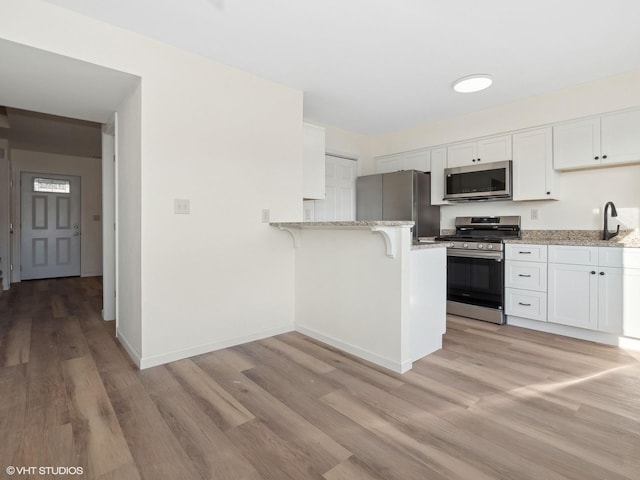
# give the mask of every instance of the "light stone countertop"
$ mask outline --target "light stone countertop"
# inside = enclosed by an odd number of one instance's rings
[[[619,235],[607,241],[602,240],[602,230],[523,230],[521,239],[516,240],[512,239],[506,240],[503,243],[557,245],[587,246],[640,248],[640,232],[633,230],[620,231]]]
[[[270,225],[276,227],[287,227],[310,228],[322,227],[326,228],[345,227],[373,227],[377,226],[390,227],[414,226],[414,221],[329,221],[327,222],[271,222]]]

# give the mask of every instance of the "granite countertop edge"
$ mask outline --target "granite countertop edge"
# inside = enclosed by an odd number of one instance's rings
[[[640,248],[640,232],[633,230],[622,231],[616,236],[609,240],[601,240],[602,231],[598,230],[540,230],[536,231],[522,231],[522,239],[505,239],[503,243],[549,245],[588,246],[603,247],[626,248]]]
[[[410,227],[414,225],[414,221],[328,221],[326,222],[271,222],[270,225],[275,227],[306,228],[313,228],[358,227],[374,227],[378,226],[385,227]]]

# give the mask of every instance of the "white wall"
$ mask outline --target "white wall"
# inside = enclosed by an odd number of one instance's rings
[[[123,167],[129,161],[135,162],[135,138],[128,143],[128,160],[119,146],[118,221],[130,223],[132,249],[124,249],[125,229],[119,224],[118,313],[124,315],[122,295],[137,295],[138,283],[136,279],[139,259],[139,304],[132,297],[127,301],[132,330],[123,333],[134,349],[140,352],[143,367],[294,328],[294,255],[288,235],[260,222],[262,208],[271,209],[271,220],[301,220],[302,174],[302,92],[275,83],[36,0],[8,0],[3,2],[0,30],[2,38],[140,76],[139,179],[126,177],[121,169],[130,167],[135,176],[137,165]],[[191,215],[174,215],[175,198],[191,200]],[[133,329],[133,324],[142,324],[139,336]],[[133,109],[131,102],[123,104],[122,110]],[[125,126],[121,125],[117,135],[122,136]]]
[[[10,242],[9,225],[10,201],[9,180],[10,173],[9,168],[9,142],[5,139],[0,139],[0,260],[0,268],[3,272],[2,276],[3,280],[2,285],[0,285],[0,291],[8,289],[10,284],[10,267],[9,248]]]
[[[141,88],[139,84],[136,89],[125,99],[118,109],[116,125],[116,164],[115,168],[116,184],[116,276],[116,333],[120,341],[139,365],[143,356],[142,291],[141,261],[142,257],[141,232],[141,111]]]
[[[483,111],[445,120],[389,135],[376,138],[374,142],[374,156],[406,151],[567,120],[631,107],[640,106],[640,70],[584,84],[545,95],[525,99]],[[623,225],[630,228],[638,228],[640,221],[640,166],[626,166],[610,168],[561,173],[560,183],[562,199],[556,202],[547,201],[535,202],[497,202],[466,204],[441,207],[442,228],[452,228],[455,216],[493,214],[521,215],[524,229],[602,229],[601,209],[606,201],[614,201],[618,209]],[[531,220],[531,208],[539,209],[539,220]],[[375,166],[364,167],[371,170]]]
[[[101,213],[102,209],[101,198],[101,159],[20,150],[11,148],[11,159],[13,178],[14,183],[17,187],[13,189],[14,213],[13,217],[14,227],[12,256],[13,266],[20,266],[21,250],[20,240],[21,236],[20,223],[21,214],[20,205],[20,180],[21,172],[30,172],[75,175],[81,176],[81,276],[97,276],[102,274],[102,228]],[[14,268],[14,279],[19,280],[19,268]],[[98,220],[94,220],[94,215],[99,215]]]

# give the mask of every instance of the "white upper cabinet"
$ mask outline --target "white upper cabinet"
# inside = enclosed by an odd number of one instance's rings
[[[430,172],[431,168],[431,154],[429,150],[420,150],[418,151],[410,152],[403,154],[402,163],[402,170],[416,170],[424,172]]]
[[[465,143],[457,144],[447,147],[447,167],[451,168],[469,165],[477,161],[477,142],[467,142]]]
[[[559,199],[559,194],[557,187],[557,174],[553,168],[553,161],[552,128],[549,127],[513,134],[513,201]]]
[[[553,140],[554,168],[558,170],[566,170],[597,167],[636,162],[640,162],[640,110],[633,110],[614,113],[597,117],[560,124],[553,127],[554,142]]]
[[[601,121],[601,133],[602,165],[608,165],[636,162],[640,161],[640,110],[633,110],[602,116]]]
[[[416,170],[424,172],[429,172],[431,168],[430,151],[425,149],[420,150],[376,157],[376,173],[387,173],[405,170]]]
[[[553,126],[553,146],[554,168],[558,170],[563,170],[596,166],[600,164],[600,118],[591,118],[593,119],[582,120],[559,125]]]
[[[431,205],[447,205],[449,202],[443,199],[445,191],[444,181],[445,183],[444,171],[447,164],[447,148],[445,147],[431,150],[430,154],[431,160]]]
[[[308,199],[325,199],[325,128],[305,123],[303,129],[303,198]]]
[[[376,158],[376,173],[387,173],[394,172],[402,170],[402,159],[401,154],[395,154],[393,155],[385,156]]]
[[[451,168],[469,165],[480,162],[485,163],[508,160],[512,159],[512,135],[502,135],[504,136],[491,137],[469,142],[454,144],[447,147],[447,167]]]

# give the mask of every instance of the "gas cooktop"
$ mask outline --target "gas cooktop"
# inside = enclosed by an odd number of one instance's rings
[[[520,216],[492,216],[490,217],[457,217],[455,222],[456,230],[455,234],[435,237],[435,241],[468,242],[500,243],[505,239],[521,238],[520,221]]]

